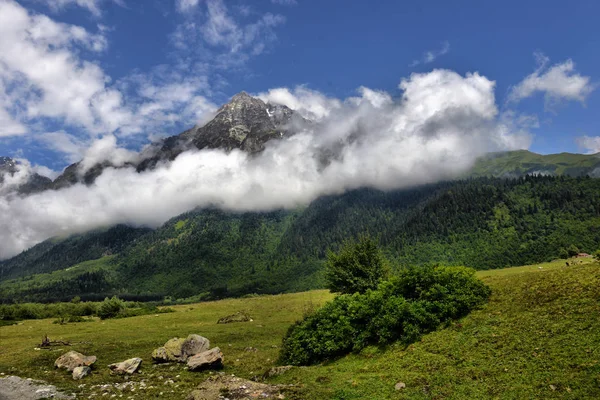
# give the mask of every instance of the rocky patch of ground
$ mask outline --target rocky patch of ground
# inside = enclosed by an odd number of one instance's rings
[[[16,376],[9,376],[4,378],[0,378],[0,400],[22,400],[55,399],[75,399],[75,396],[59,392],[55,386],[49,385],[45,382],[31,379],[23,379]]]

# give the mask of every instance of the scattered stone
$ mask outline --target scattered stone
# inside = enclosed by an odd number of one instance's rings
[[[222,368],[223,364],[223,355],[219,348],[215,346],[215,348],[193,356],[187,359],[187,366],[189,370],[194,371],[202,370],[207,369],[217,369]]]
[[[403,382],[397,382],[395,386],[395,390],[401,390],[405,388],[406,388],[406,384]]]
[[[86,356],[78,352],[74,351],[69,351],[58,358],[55,362],[55,367],[59,368],[63,368],[70,372],[72,372],[76,367],[83,366],[90,366],[96,362],[96,356]]]
[[[110,364],[109,367],[114,373],[121,374],[132,374],[136,372],[140,366],[142,362],[142,358],[132,358],[119,363]]]
[[[208,339],[199,335],[191,334],[186,339],[180,338],[172,338],[165,343],[163,347],[158,348],[153,351],[152,356],[153,360],[158,363],[173,362],[184,362],[191,356],[206,351],[210,348],[210,343]]]
[[[247,380],[233,376],[225,375],[212,375],[188,396],[188,400],[214,400],[227,398],[231,400],[268,399],[286,399],[285,393],[294,391],[295,387],[286,385],[270,385]]]
[[[217,322],[217,324],[223,324],[237,322],[251,322],[252,320],[249,314],[245,312],[237,312],[237,313],[220,318]]]
[[[271,377],[278,376],[290,370],[295,367],[288,365],[286,366],[282,366],[274,367],[270,369],[264,374],[264,378],[269,378]]]
[[[558,390],[556,389],[558,388],[554,385],[549,385],[550,389],[554,391]]]
[[[16,376],[9,376],[0,378],[0,399],[5,399],[10,400],[14,399],[23,400],[31,400],[46,399],[50,398],[54,399],[67,400],[75,399],[75,395],[69,395],[59,392],[55,386],[49,385],[45,382],[41,381],[36,381],[29,379],[23,379]]]
[[[88,366],[80,366],[74,368],[72,374],[73,379],[75,380],[79,380],[88,375],[91,373],[91,368]]]
[[[258,349],[253,347],[247,347],[243,349],[245,350],[243,351],[250,352],[258,352]]]

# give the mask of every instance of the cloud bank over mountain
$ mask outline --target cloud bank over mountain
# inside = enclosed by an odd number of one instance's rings
[[[270,141],[263,152],[253,156],[238,150],[227,152],[218,149],[184,152],[171,162],[161,164],[155,169],[138,173],[125,163],[135,160],[138,154],[118,147],[114,136],[108,135],[96,141],[86,150],[82,165],[84,169],[107,160],[120,168],[107,168],[90,187],[79,184],[60,190],[46,191],[24,197],[12,194],[0,197],[0,257],[7,258],[49,237],[83,231],[96,227],[122,223],[156,227],[172,217],[196,207],[216,207],[233,211],[256,211],[295,207],[309,202],[322,195],[338,193],[365,186],[388,190],[456,177],[468,170],[479,156],[490,151],[527,148],[531,142],[528,120],[499,112],[494,95],[494,82],[476,73],[463,76],[448,70],[435,70],[428,73],[414,74],[400,82],[402,97],[394,101],[388,93],[361,87],[356,97],[337,100],[299,86],[294,89],[278,88],[259,95],[274,103],[282,103],[308,117],[317,117],[313,123],[296,127],[298,133],[288,138]],[[31,167],[25,162],[20,170],[8,184],[16,185],[19,178],[25,179]]]

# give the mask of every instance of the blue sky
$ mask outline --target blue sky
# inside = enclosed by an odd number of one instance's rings
[[[447,69],[463,75],[474,71],[495,82],[495,101],[499,113],[509,112],[529,117],[528,131],[532,134],[531,151],[542,152],[600,152],[598,75],[600,38],[597,26],[600,4],[595,1],[507,1],[499,2],[465,1],[356,1],[264,0],[260,1],[180,0],[0,0],[0,15],[10,20],[10,40],[0,41],[0,71],[0,154],[24,158],[57,171],[82,157],[92,142],[106,134],[116,135],[119,145],[133,150],[158,137],[176,134],[204,118],[236,92],[264,93],[274,88],[307,88],[325,98],[342,100],[356,95],[360,86],[386,92],[399,101],[403,94],[398,83],[416,73],[428,73],[435,69]]]

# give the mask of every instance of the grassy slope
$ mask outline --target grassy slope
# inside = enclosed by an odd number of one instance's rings
[[[477,273],[494,289],[489,304],[459,322],[429,335],[407,348],[392,346],[386,349],[369,348],[362,352],[321,366],[296,369],[271,380],[278,383],[300,383],[303,389],[298,398],[325,399],[364,399],[497,398],[508,399],[539,398],[600,399],[600,264],[588,263],[566,267],[560,262]],[[140,355],[145,362],[142,374],[131,379],[174,379],[177,387],[166,386],[159,382],[156,389],[128,394],[137,398],[153,398],[163,391],[163,398],[182,398],[209,373],[189,373],[178,366],[154,367],[150,365],[150,352],[169,338],[195,332],[209,337],[214,345],[220,346],[225,355],[226,372],[245,377],[257,376],[274,363],[279,350],[271,346],[278,345],[287,327],[307,309],[332,298],[325,290],[294,294],[230,300],[177,307],[177,313],[59,326],[47,321],[26,321],[19,325],[0,328],[0,372],[45,379],[61,387],[89,394],[100,391],[88,388],[92,384],[123,381],[109,375],[106,367],[109,363]],[[81,342],[71,348],[99,356],[94,375],[85,380],[87,387],[79,390],[68,374],[53,370],[53,361],[64,349],[34,351],[34,346],[45,332],[52,338]],[[217,318],[241,310],[249,310],[255,322],[223,325],[215,324]],[[406,384],[406,389],[395,391],[393,385],[400,380]],[[244,352],[247,346],[257,347],[259,352]]]
[[[34,292],[58,284],[62,281],[67,281],[75,279],[84,273],[88,272],[107,271],[109,275],[114,275],[114,268],[111,264],[115,256],[105,256],[96,260],[85,261],[67,268],[46,273],[36,274],[20,278],[7,280],[0,282],[0,296],[12,297],[14,294],[26,292]]]
[[[590,172],[600,165],[600,157],[598,154],[590,155],[567,153],[563,153],[544,155],[534,153],[524,150],[492,154],[478,160],[468,175],[475,177],[484,176],[496,176],[500,177],[511,176],[517,176],[528,173],[552,172],[557,175],[561,175],[565,174],[575,176],[579,176]]]

